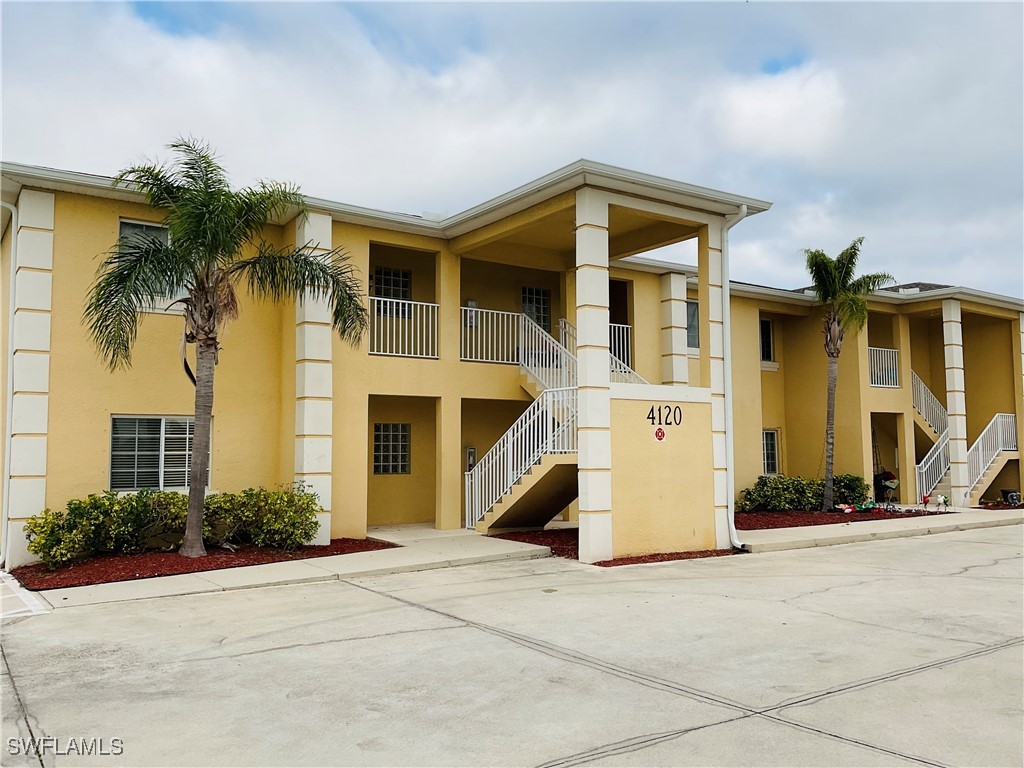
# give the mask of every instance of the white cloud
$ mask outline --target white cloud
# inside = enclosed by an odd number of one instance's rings
[[[733,77],[725,85],[712,108],[715,125],[726,140],[725,149],[789,161],[816,158],[836,149],[836,143],[846,110],[846,100],[836,72],[811,63],[776,74],[761,74],[745,78]]]
[[[309,194],[385,209],[458,211],[582,157],[775,201],[773,210],[742,223],[732,235],[734,277],[790,287],[804,283],[802,248],[821,247],[832,253],[865,234],[864,268],[886,268],[900,279],[959,283],[1019,296],[1024,293],[1022,143],[1024,132],[1022,14],[1020,5],[668,4],[391,5],[253,4],[215,6],[172,4],[165,7],[190,17],[184,30],[156,25],[137,16],[131,5],[5,4],[3,12],[2,93],[3,159],[109,174],[159,149],[180,132],[201,136],[216,146],[239,185],[263,177],[299,182]],[[762,74],[761,64],[799,50],[803,64],[775,75]]]

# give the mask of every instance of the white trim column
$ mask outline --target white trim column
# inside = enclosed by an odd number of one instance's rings
[[[687,276],[679,273],[669,273],[660,276],[661,306],[661,340],[662,384],[688,386],[689,362],[687,340]]]
[[[47,445],[48,425],[48,392],[51,330],[54,211],[54,194],[24,189],[18,199],[17,270],[10,298],[14,306],[13,343],[9,363],[13,368],[12,410],[9,425],[11,430],[8,529],[5,533],[8,569],[36,559],[28,553],[23,528],[25,519],[41,512],[46,506]]]
[[[296,303],[296,326],[295,481],[302,483],[316,493],[325,513],[319,516],[320,528],[313,544],[327,544],[330,540],[332,496],[333,414],[332,311],[327,299],[302,300]],[[314,251],[326,252],[332,248],[332,219],[328,214],[311,213],[296,219],[296,246],[312,242]]]
[[[583,188],[576,193],[576,268],[575,280],[578,375],[578,414],[579,558],[581,562],[591,563],[612,558],[611,461],[609,322],[609,243],[607,202],[595,189]]]
[[[698,240],[698,288],[700,304],[701,385],[709,387],[711,392],[714,504],[716,536],[716,546],[722,550],[732,546],[729,531],[729,462],[727,434],[725,372],[725,334],[724,330],[725,296],[723,277],[722,225],[717,223],[707,227]]]
[[[959,300],[949,299],[942,302],[943,333],[946,382],[946,405],[948,416],[951,498],[951,506],[965,507],[969,490],[967,486],[969,474],[967,426],[961,306]]]

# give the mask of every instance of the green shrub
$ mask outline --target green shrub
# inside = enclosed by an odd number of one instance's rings
[[[860,476],[848,474],[834,476],[834,499],[836,504],[848,504],[853,505],[862,503],[870,499],[871,488],[866,480]]]
[[[736,505],[737,511],[768,511],[817,510],[821,508],[824,494],[824,481],[820,479],[809,479],[779,475],[761,475],[753,486],[742,491]],[[834,476],[834,504],[858,504],[867,499],[869,494],[869,487],[866,481],[859,476],[847,474]]]
[[[81,500],[71,500],[63,511],[45,510],[27,521],[25,527],[29,551],[52,568],[101,553],[130,554],[154,548],[167,548],[179,545],[183,538],[187,514],[187,496],[180,493],[144,490],[123,496],[111,491]],[[295,549],[312,540],[318,529],[316,516],[321,510],[315,495],[298,486],[287,490],[248,489],[237,494],[224,493],[208,495],[204,503],[203,539],[215,547],[250,543],[260,547]]]
[[[240,493],[237,514],[241,520],[240,530],[254,546],[284,549],[295,549],[312,540],[317,533],[318,527],[316,516],[321,510],[316,496],[301,489],[278,490],[274,491],[263,489],[246,489]]]

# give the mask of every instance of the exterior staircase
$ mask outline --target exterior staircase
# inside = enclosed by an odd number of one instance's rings
[[[912,373],[912,382],[915,423],[935,439],[935,443],[916,468],[918,496],[943,495],[952,500],[952,490],[948,436],[948,413],[917,375]],[[1008,461],[1019,458],[1016,430],[1016,418],[1014,414],[996,414],[968,451],[967,506],[976,506],[985,492]]]
[[[915,372],[912,372],[912,387],[915,423],[919,424],[925,433],[933,436],[934,444],[916,468],[916,477],[917,497],[922,498],[935,492],[951,497],[949,487],[949,471],[950,459],[948,441],[948,414],[945,408],[928,388]],[[946,485],[944,491],[941,486],[944,481]]]
[[[465,476],[465,525],[482,533],[502,529],[543,527],[578,496],[577,365],[575,354],[575,329],[563,319],[560,329],[561,341],[557,340],[525,314],[520,319],[518,353],[521,386],[536,399],[508,430]],[[612,381],[647,383],[622,360],[612,355],[610,375]]]

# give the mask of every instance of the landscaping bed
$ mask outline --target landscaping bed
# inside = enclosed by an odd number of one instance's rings
[[[196,573],[220,569],[379,550],[396,547],[393,543],[372,539],[332,538],[330,545],[306,545],[294,550],[246,547],[233,552],[226,549],[210,548],[206,557],[196,558],[183,557],[174,552],[152,551],[128,555],[103,555],[52,570],[42,563],[21,566],[12,570],[11,574],[25,587],[32,590],[40,590],[91,585],[179,574]]]
[[[860,512],[784,511],[737,512],[735,516],[736,528],[740,530],[754,530],[836,524],[876,520],[895,519],[949,514],[953,511],[911,509],[901,512],[886,512],[882,508]]]
[[[578,528],[558,528],[538,531],[527,531],[495,534],[493,538],[497,538],[550,547],[553,555],[567,559],[578,560]],[[664,553],[613,559],[594,563],[602,567],[612,567],[622,565],[663,562],[687,559],[695,559],[735,554],[734,549]]]

